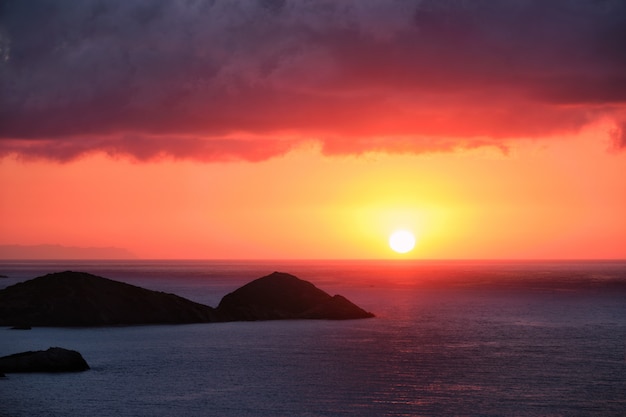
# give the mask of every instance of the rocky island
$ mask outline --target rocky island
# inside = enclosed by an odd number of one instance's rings
[[[146,289],[83,272],[66,271],[50,274],[10,286],[0,291],[0,326],[56,326],[60,327],[159,324],[207,323],[213,322],[290,319],[356,319],[374,316],[339,295],[331,296],[308,282],[286,273],[275,272],[252,282],[225,296],[216,309],[175,295]]]
[[[273,274],[257,279],[229,294],[223,297],[217,309],[220,320],[246,321],[255,320],[308,319],[356,319],[374,317],[370,314],[340,295],[331,296],[308,282],[286,273],[274,272]]]
[[[80,353],[75,351],[57,347],[52,347],[44,351],[29,351],[0,357],[0,374],[5,373],[57,372],[78,372],[91,369]]]
[[[118,325],[188,323],[218,321],[213,308],[199,304],[175,295],[150,290],[82,272],[67,271],[50,274],[10,286],[0,291],[0,325],[9,326],[103,326]]]

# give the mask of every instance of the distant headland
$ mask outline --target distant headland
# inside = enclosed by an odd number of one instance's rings
[[[66,259],[78,260],[107,259],[136,259],[136,256],[127,249],[115,247],[82,247],[66,246],[54,244],[43,244],[41,245],[0,245],[0,259],[9,260],[43,260]]]
[[[0,291],[0,326],[15,326],[19,327],[42,326],[68,327],[73,326],[102,326],[158,324],[208,323],[215,322],[297,319],[320,319],[341,320],[375,317],[372,313],[367,312],[340,295],[331,296],[308,282],[286,273],[276,272],[253,281],[223,297],[216,309],[172,294],[154,291],[83,272],[66,271],[46,275],[10,286]]]

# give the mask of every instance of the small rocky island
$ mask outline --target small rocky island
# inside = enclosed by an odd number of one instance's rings
[[[252,282],[225,296],[216,309],[172,294],[154,291],[82,272],[67,271],[50,274],[10,286],[0,291],[0,326],[54,326],[58,327],[201,323],[237,321],[300,319],[328,319],[335,320],[369,318],[374,316],[339,295],[331,296],[308,282],[286,273],[275,272]]]
[[[0,376],[4,373],[60,372],[77,372],[89,370],[90,367],[80,353],[75,351],[57,347],[52,347],[44,351],[29,351],[0,357]]]

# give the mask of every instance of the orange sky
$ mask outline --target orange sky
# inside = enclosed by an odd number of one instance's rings
[[[142,163],[97,154],[64,164],[42,161],[24,163],[8,156],[0,165],[0,185],[2,190],[0,244],[23,244],[55,243],[70,246],[115,246],[127,248],[142,258],[452,258],[626,258],[626,154],[608,151],[610,143],[606,127],[596,126],[572,138],[553,138],[548,142],[520,142],[506,154],[497,149],[486,148],[445,153],[394,155],[373,152],[358,156],[324,156],[312,145],[264,162],[205,163],[168,160]],[[418,247],[406,255],[394,255],[387,246],[387,236],[396,228],[406,228],[417,233]]]
[[[411,2],[368,0],[321,1],[129,2],[119,0],[52,3],[36,0],[6,3],[0,15],[0,245],[54,244],[83,247],[124,247],[141,258],[421,258],[543,258],[626,258],[626,48],[626,3],[618,1],[538,1],[465,2],[438,0]],[[393,254],[386,243],[390,233],[402,227],[417,234],[417,248],[405,255]]]

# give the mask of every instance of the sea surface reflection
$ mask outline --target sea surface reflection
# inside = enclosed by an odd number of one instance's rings
[[[77,374],[12,374],[0,381],[0,415],[9,417],[38,416],[378,416],[451,415],[589,415],[622,416],[626,407],[626,263],[416,263],[403,265],[367,262],[311,262],[274,264],[247,262],[157,262],[135,263],[1,263],[0,273],[10,277],[6,284],[65,269],[81,270],[153,289],[171,292],[211,305],[243,283],[277,269],[296,274],[332,294],[340,293],[378,316],[373,319],[349,321],[289,321],[97,328],[38,328],[28,331],[0,330],[0,355],[57,346],[80,350],[93,369]]]

